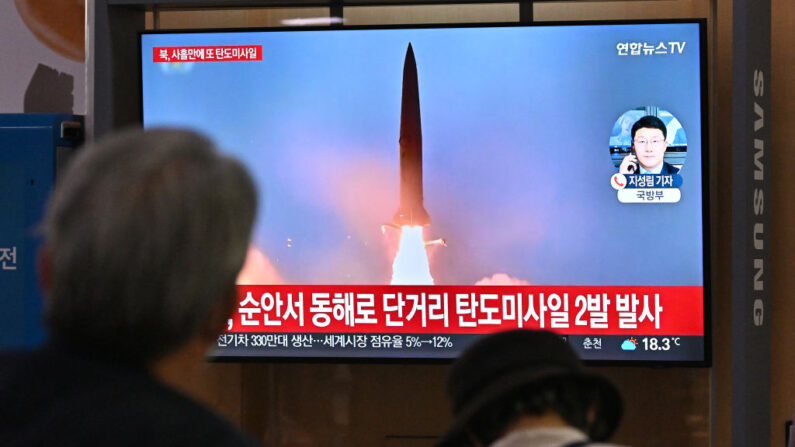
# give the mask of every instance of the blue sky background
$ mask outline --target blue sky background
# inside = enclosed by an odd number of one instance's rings
[[[254,240],[289,283],[388,283],[390,276],[395,234],[381,234],[380,223],[390,222],[398,206],[398,146],[403,60],[410,41],[417,59],[423,134],[425,208],[433,218],[425,238],[446,237],[448,247],[430,247],[431,271],[439,284],[470,284],[500,271],[535,284],[648,285],[702,285],[701,117],[698,26],[694,24],[555,26],[493,28],[252,32],[219,34],[159,34],[142,36],[144,124],[189,126],[211,135],[221,147],[242,159],[253,172],[261,192],[261,206]],[[688,154],[683,170],[682,200],[676,204],[639,205],[619,203],[608,181],[615,171],[607,147],[615,121],[626,111],[647,105],[656,105],[674,114],[687,133]],[[172,65],[152,63],[153,46],[263,45],[263,61]],[[663,42],[686,41],[682,55],[618,56],[617,42]]]

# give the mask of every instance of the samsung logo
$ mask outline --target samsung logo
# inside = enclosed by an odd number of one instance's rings
[[[753,176],[755,186],[753,192],[753,210],[756,221],[753,226],[753,246],[754,250],[753,269],[753,289],[755,293],[764,291],[764,261],[763,257],[764,251],[764,226],[762,219],[764,212],[764,139],[757,133],[764,128],[764,110],[755,100],[753,104],[754,114],[754,130],[755,136],[753,146]],[[764,304],[762,298],[755,298],[753,304],[753,320],[755,326],[762,326],[764,322]],[[757,69],[753,76],[753,90],[755,99],[761,97],[764,93],[764,73]]]

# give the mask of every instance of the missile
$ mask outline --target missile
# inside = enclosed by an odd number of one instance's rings
[[[430,224],[430,217],[424,208],[423,199],[422,142],[420,110],[417,71],[413,49],[410,42],[406,52],[403,70],[399,147],[400,163],[400,198],[399,207],[393,219],[393,225],[400,227],[405,225],[418,226],[426,226]]]

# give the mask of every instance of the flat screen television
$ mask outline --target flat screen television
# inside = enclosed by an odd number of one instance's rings
[[[148,32],[140,34],[143,125],[190,127],[206,134],[249,167],[260,190],[260,211],[246,265],[239,278],[239,307],[212,352],[214,357],[421,359],[450,359],[482,334],[513,328],[544,328],[560,333],[587,362],[705,364],[709,363],[705,49],[704,21],[554,24],[272,29],[237,31]]]

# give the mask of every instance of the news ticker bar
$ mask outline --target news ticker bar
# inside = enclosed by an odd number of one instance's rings
[[[704,332],[703,286],[389,286],[367,285],[238,285],[239,304],[227,327],[229,333],[261,332],[310,333],[380,333],[427,334],[450,333],[466,334],[491,332],[516,328],[543,329],[597,335],[652,333],[659,335],[679,335],[702,336]]]
[[[401,358],[416,359],[455,358],[471,343],[486,334],[368,333],[273,333],[252,332],[248,333],[229,333],[219,336],[216,346],[210,351],[210,356],[219,358],[230,357],[352,358],[397,359]],[[561,335],[583,360],[660,361],[702,361],[704,356],[704,338],[700,336],[618,335],[596,335]]]

